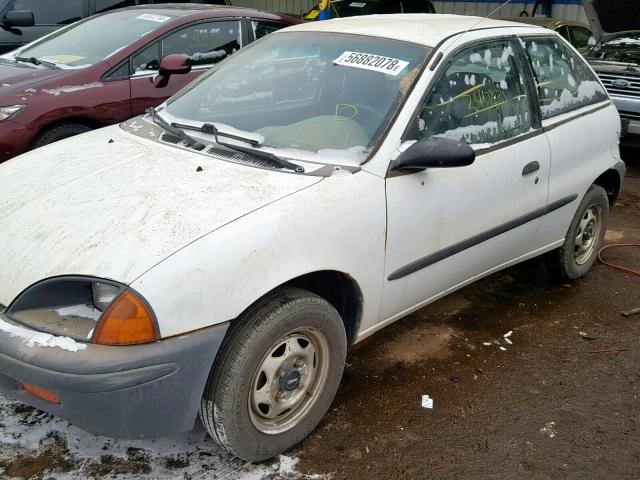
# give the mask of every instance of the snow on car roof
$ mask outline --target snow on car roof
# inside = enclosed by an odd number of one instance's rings
[[[338,33],[349,33],[379,37],[401,40],[430,46],[434,46],[447,37],[470,30],[511,27],[531,31],[532,28],[537,29],[542,28],[523,25],[522,23],[482,18],[481,17],[443,14],[392,14],[388,15],[372,15],[338,18],[325,21],[306,23],[287,28],[286,31],[316,31]]]

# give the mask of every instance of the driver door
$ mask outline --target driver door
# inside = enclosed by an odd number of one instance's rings
[[[550,157],[549,145],[539,126],[538,116],[533,114],[537,104],[531,102],[532,86],[528,84],[530,76],[524,69],[519,45],[510,39],[501,39],[466,47],[445,63],[416,115],[414,129],[405,138],[412,141],[435,135],[464,140],[476,150],[476,159],[471,166],[455,168],[433,168],[418,172],[389,172],[386,181],[388,228],[385,283],[381,321],[400,317],[496,268],[528,254],[537,247],[535,237],[547,198]]]

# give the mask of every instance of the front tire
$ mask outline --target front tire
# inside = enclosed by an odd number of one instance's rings
[[[606,191],[598,185],[592,185],[583,198],[569,227],[563,246],[551,252],[548,258],[550,269],[563,280],[575,280],[586,275],[594,263],[603,244],[609,216],[609,203]]]
[[[277,290],[260,300],[232,324],[207,382],[201,405],[200,414],[203,424],[214,440],[234,455],[252,461],[262,461],[273,457],[296,445],[313,431],[328,409],[338,388],[345,363],[347,343],[343,321],[337,311],[324,299],[305,290],[293,287],[286,287]]]
[[[85,125],[74,123],[67,123],[53,127],[46,130],[39,135],[33,143],[32,148],[38,148],[70,137],[91,131],[92,129]]]

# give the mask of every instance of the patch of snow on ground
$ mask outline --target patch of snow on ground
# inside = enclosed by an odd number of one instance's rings
[[[91,434],[64,421],[0,395],[0,477],[5,479],[5,472],[9,465],[13,472],[20,471],[19,462],[29,457],[40,457],[39,465],[64,463],[67,467],[45,469],[37,474],[36,478],[75,479],[79,478],[160,479],[187,478],[195,480],[222,479],[227,480],[296,479],[321,479],[329,477],[303,475],[295,470],[298,459],[284,455],[271,462],[257,465],[232,457],[215,444],[198,421],[193,431],[159,440],[119,440]],[[137,465],[140,470],[132,473],[120,473],[131,469],[131,465]],[[55,451],[50,448],[54,442],[63,445]],[[26,461],[25,475],[33,473]],[[46,455],[59,458],[47,460]],[[64,461],[60,462],[60,455],[64,456]]]

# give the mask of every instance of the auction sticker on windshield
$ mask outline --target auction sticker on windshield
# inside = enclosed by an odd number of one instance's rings
[[[336,64],[375,71],[396,76],[409,64],[409,62],[389,57],[366,53],[346,51],[332,62]]]
[[[153,14],[142,14],[135,18],[140,19],[147,20],[156,22],[163,23],[169,20],[171,17],[161,15]]]

